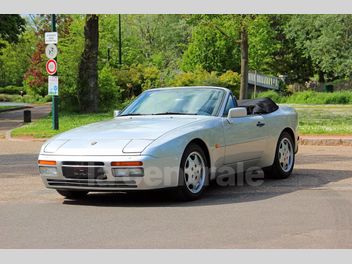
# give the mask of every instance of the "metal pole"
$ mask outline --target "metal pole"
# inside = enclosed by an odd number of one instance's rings
[[[119,47],[119,66],[123,65],[122,64],[122,40],[121,25],[121,14],[119,14],[118,17],[118,32],[119,44],[118,49]]]
[[[54,130],[58,130],[59,128],[58,111],[58,101],[59,99],[57,95],[53,95],[52,98],[52,127]],[[56,15],[54,14],[52,14],[51,21],[52,32],[56,32]],[[53,75],[55,76],[58,74],[56,73]],[[56,60],[57,62],[57,58],[53,58]]]

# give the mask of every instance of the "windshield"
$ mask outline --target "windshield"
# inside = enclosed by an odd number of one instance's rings
[[[225,91],[213,88],[177,88],[173,89],[166,89],[150,90],[143,93],[119,115],[121,116],[128,115],[152,115],[175,114],[198,115],[216,115],[221,104]]]

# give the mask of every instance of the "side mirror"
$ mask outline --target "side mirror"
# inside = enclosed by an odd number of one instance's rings
[[[121,111],[119,110],[114,110],[113,117],[114,115],[114,118],[118,116],[119,115]]]
[[[238,107],[234,108],[231,108],[228,113],[228,117],[229,119],[234,118],[244,117],[247,116],[247,109],[244,107]]]

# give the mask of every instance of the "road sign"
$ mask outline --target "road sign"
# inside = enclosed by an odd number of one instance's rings
[[[48,46],[47,44],[45,51],[47,58],[51,59],[55,59],[53,58],[57,57],[57,51],[58,53],[57,46],[54,44],[49,44]]]
[[[48,76],[48,95],[58,95],[59,86],[58,85],[58,76]]]
[[[46,64],[46,70],[49,75],[52,75],[56,73],[57,69],[57,62],[53,59],[49,59]]]
[[[58,33],[56,32],[45,32],[45,44],[57,44],[58,42]]]

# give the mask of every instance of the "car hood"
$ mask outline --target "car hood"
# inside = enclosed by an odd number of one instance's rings
[[[153,117],[140,116],[136,117],[118,117],[112,120],[86,125],[61,134],[52,139],[42,148],[42,154],[68,155],[123,155],[129,153],[140,153],[157,138],[170,131],[197,121],[200,117],[182,116],[157,116]]]

